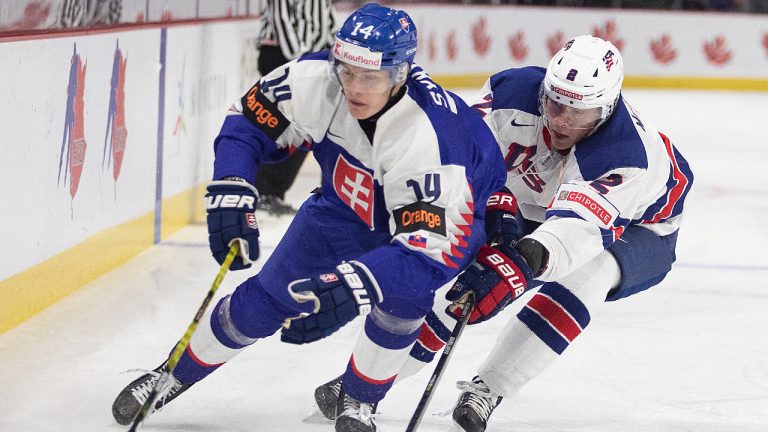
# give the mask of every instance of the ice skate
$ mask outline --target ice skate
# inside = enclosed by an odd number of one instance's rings
[[[482,432],[486,430],[488,420],[491,414],[501,401],[502,397],[492,392],[484,382],[476,375],[471,382],[461,381],[456,385],[459,389],[463,390],[452,413],[453,425],[452,432]]]
[[[160,377],[165,367],[165,363],[152,371],[149,371],[126,386],[118,395],[113,404],[112,409],[113,416],[119,425],[130,425],[137,415]],[[177,380],[171,375],[163,387],[158,392],[158,396],[153,411],[159,410],[166,404],[177,397],[191,386],[191,384],[183,384]]]
[[[335,411],[339,414],[336,418],[335,429],[336,432],[376,432],[377,428],[374,419],[374,404],[361,402],[342,392]]]
[[[314,395],[317,406],[324,417],[330,420],[335,420],[336,416],[336,409],[341,387],[342,376],[338,376],[330,381],[316,388]]]

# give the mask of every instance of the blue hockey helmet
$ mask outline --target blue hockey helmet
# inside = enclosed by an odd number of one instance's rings
[[[405,79],[416,54],[417,42],[417,35],[416,26],[408,14],[403,11],[386,7],[373,3],[369,3],[352,13],[345,21],[336,35],[336,39],[331,52],[331,59],[338,63],[345,63],[371,70],[389,69],[394,83],[401,81]]]

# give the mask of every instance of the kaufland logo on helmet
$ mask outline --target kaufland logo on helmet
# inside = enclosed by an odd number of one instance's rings
[[[579,94],[568,91],[560,88],[553,85],[552,90],[556,93],[572,99],[578,100],[582,100],[583,96]]]
[[[368,69],[372,69],[376,70],[381,69],[382,53],[380,52],[373,52],[365,48],[354,45],[343,41],[337,40],[334,45],[333,52],[334,57],[342,62]]]
[[[356,55],[353,55],[345,50],[342,54],[342,60],[347,63],[370,68],[376,68],[376,69],[380,67],[380,59],[370,59],[360,54]]]

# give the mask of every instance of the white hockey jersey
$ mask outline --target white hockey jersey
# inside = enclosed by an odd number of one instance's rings
[[[474,203],[484,203],[490,194],[502,186],[505,177],[501,157],[492,134],[474,110],[459,98],[435,84],[421,68],[414,66],[407,81],[405,95],[378,118],[371,140],[349,112],[338,81],[328,61],[328,51],[306,55],[277,69],[263,78],[230,111],[215,144],[214,178],[241,177],[253,183],[260,163],[276,159],[297,147],[311,149],[322,170],[322,197],[335,207],[346,210],[345,219],[364,223],[373,233],[390,235],[390,245],[373,250],[359,258],[373,273],[382,288],[409,280],[416,290],[437,288],[451,279],[469,262],[484,238],[482,227],[485,206]],[[344,235],[344,219],[329,227]]]
[[[516,197],[523,216],[529,220],[543,223],[529,236],[544,245],[550,254],[548,266],[538,279],[546,281],[556,280],[582,266],[615,241],[619,241],[624,230],[630,225],[639,225],[663,236],[675,232],[680,226],[684,200],[692,184],[693,176],[688,164],[667,138],[648,122],[620,96],[615,113],[597,131],[565,152],[553,151],[549,132],[539,111],[539,89],[546,70],[537,66],[503,71],[490,78],[474,103],[495,135],[505,159],[508,176],[506,185]]]

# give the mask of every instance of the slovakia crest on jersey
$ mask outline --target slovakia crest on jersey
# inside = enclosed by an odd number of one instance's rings
[[[333,185],[336,193],[369,227],[373,227],[374,182],[371,174],[351,164],[340,154],[334,167],[333,180]]]

